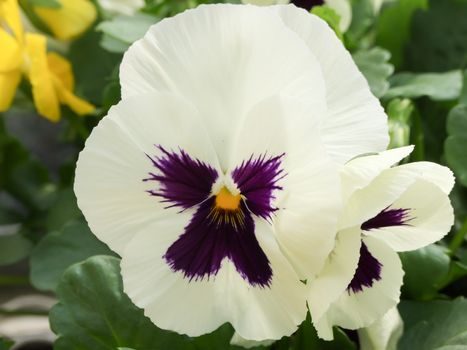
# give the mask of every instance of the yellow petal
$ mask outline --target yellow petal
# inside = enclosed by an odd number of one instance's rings
[[[74,78],[70,62],[63,57],[56,53],[52,52],[47,54],[47,57],[49,69],[53,75],[59,79],[67,90],[72,91],[74,90]]]
[[[60,88],[61,82],[57,80],[59,85],[57,85],[58,89],[57,91],[59,96],[60,102],[70,107],[76,114],[81,115],[86,115],[91,113],[95,110],[95,106],[80,98],[72,93],[71,91],[64,88]]]
[[[37,34],[26,34],[26,44],[29,61],[29,68],[27,73],[31,84],[34,102],[38,113],[52,121],[58,121],[60,118],[60,109],[58,97],[56,93],[53,81],[53,76],[49,70],[48,65],[46,51],[46,39],[44,36]]]
[[[17,70],[21,64],[21,52],[20,47],[14,37],[2,29],[0,27],[0,72],[8,72],[13,70]]]
[[[3,112],[9,109],[10,106],[15,95],[16,90],[19,83],[21,79],[21,71],[13,71],[6,73],[0,73],[0,112]]]
[[[22,42],[23,38],[23,28],[21,22],[20,12],[17,0],[0,0],[0,5],[1,9],[0,11],[1,19],[4,20],[15,36],[18,41]]]
[[[90,0],[60,0],[62,7],[60,8],[48,8],[36,6],[35,11],[36,15],[44,22],[57,39],[68,40],[74,38],[82,34],[90,27],[97,17],[97,12],[95,7]]]

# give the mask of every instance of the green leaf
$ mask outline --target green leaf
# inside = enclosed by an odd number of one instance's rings
[[[23,259],[28,256],[32,248],[32,244],[31,241],[24,237],[20,232],[21,224],[11,224],[9,225],[0,225],[0,265],[8,265],[19,261]]]
[[[9,350],[14,344],[13,342],[5,338],[1,337],[0,338],[0,350]]]
[[[371,90],[374,95],[379,98],[385,94],[389,88],[388,78],[394,71],[394,67],[388,63],[390,56],[389,52],[379,47],[375,47],[369,50],[360,50],[353,55],[353,58],[358,67],[368,81]]]
[[[404,282],[402,290],[405,296],[415,299],[426,300],[432,298],[436,293],[441,284],[442,280],[446,277],[449,271],[450,259],[445,250],[445,249],[435,244],[414,251],[401,253],[399,255],[401,259],[405,273],[404,278]]]
[[[459,100],[459,104],[462,104],[467,105],[467,70],[465,70],[463,76],[463,84],[462,89]]]
[[[78,207],[77,208],[76,198],[72,189],[70,188],[58,192],[53,202],[47,211],[46,222],[47,229],[51,231],[60,229],[64,224],[74,219],[81,218],[82,214]]]
[[[343,36],[341,31],[339,27],[340,20],[340,16],[336,12],[336,11],[328,6],[324,5],[320,6],[314,6],[311,11],[311,13],[319,17],[325,21],[334,31],[338,37],[342,40]]]
[[[447,71],[464,67],[467,61],[467,42],[466,38],[467,32],[467,8],[465,0],[430,0],[428,10],[415,13],[412,22],[410,40],[406,48],[406,69],[422,72],[440,72]]]
[[[408,41],[410,36],[410,26],[414,12],[420,9],[426,9],[428,6],[428,0],[399,0],[384,8],[380,15],[377,25],[376,44],[390,51],[391,55],[391,62],[398,67],[402,64],[405,45]]]
[[[399,350],[462,350],[467,348],[467,300],[463,298],[459,298],[451,301],[436,301],[426,302],[404,301],[400,304],[399,308],[404,322],[404,333],[399,343]]]
[[[65,271],[57,289],[59,303],[50,310],[50,321],[52,330],[57,334],[58,338],[54,346],[54,350],[106,350],[127,347],[140,350],[194,350],[195,348],[188,338],[176,334],[172,332],[160,330],[145,317],[142,310],[133,305],[128,297],[124,293],[120,274],[119,259],[107,256],[96,256],[74,265]]]
[[[447,123],[447,130],[449,135],[445,142],[444,149],[447,162],[456,175],[457,179],[462,185],[467,186],[467,154],[466,150],[467,140],[467,105],[458,105],[451,110],[448,116]]]
[[[462,85],[462,73],[458,70],[442,73],[423,73],[419,74],[411,73],[400,73],[393,76],[389,79],[391,87],[384,96],[385,99],[390,99],[396,97],[419,98],[417,97],[427,96],[435,101],[454,100],[458,98],[460,94]]]
[[[52,232],[45,236],[34,248],[31,254],[30,265],[30,276],[32,285],[40,290],[46,291],[55,290],[58,284],[59,280],[66,268],[91,256],[103,254],[112,254],[108,247],[94,236],[84,222],[79,221],[66,224],[60,232]]]
[[[151,25],[155,24],[158,20],[158,18],[147,14],[138,13],[133,16],[120,16],[116,17],[111,20],[102,22],[97,26],[97,30],[105,33],[101,42],[101,46],[112,52],[124,52],[135,41],[143,37]]]
[[[373,0],[351,0],[352,14],[352,20],[350,26],[345,34],[345,42],[347,47],[353,49],[364,47],[368,47],[368,35],[371,28],[374,24],[376,17],[374,11]]]
[[[91,102],[97,105],[101,105],[102,92],[105,88],[116,66],[120,64],[121,60],[121,55],[117,55],[109,53],[100,46],[99,42],[101,38],[101,34],[94,31],[88,31],[85,35],[77,40],[73,41],[70,47],[69,57],[73,66],[76,80],[76,92],[84,97]]]

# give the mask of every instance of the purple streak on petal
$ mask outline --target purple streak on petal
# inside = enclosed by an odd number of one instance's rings
[[[147,156],[151,160],[153,165],[158,171],[150,174],[149,178],[144,179],[144,181],[154,181],[158,182],[158,189],[148,191],[151,195],[162,198],[162,202],[169,203],[168,207],[179,207],[185,209],[192,207],[202,202],[208,198],[210,194],[212,186],[218,177],[217,171],[207,164],[197,159],[191,158],[185,151],[181,150],[177,153],[168,151],[161,146],[156,146],[163,152],[162,156],[156,157]]]
[[[348,292],[352,291],[354,293],[361,292],[364,287],[371,287],[375,281],[379,281],[381,278],[381,269],[383,265],[370,253],[366,245],[362,242],[360,250],[360,256],[357,268],[353,278],[347,288]]]
[[[402,208],[396,209],[389,209],[389,207],[382,211],[374,217],[368,220],[361,225],[362,230],[368,231],[368,230],[381,228],[383,227],[398,226],[409,225],[408,222],[413,219],[410,216],[411,209],[406,209]]]
[[[272,270],[265,254],[261,248],[255,236],[253,218],[243,202],[239,211],[235,212],[222,211],[219,217],[214,217],[214,210],[221,210],[215,208],[215,199],[212,197],[201,204],[182,234],[168,249],[164,256],[165,260],[173,270],[182,272],[186,278],[198,280],[216,275],[224,258],[228,258],[232,261],[240,275],[251,285],[265,287],[270,285],[272,278]],[[227,215],[230,220],[234,220],[235,224],[228,220],[222,215]]]
[[[247,161],[243,161],[240,166],[234,169],[231,175],[243,196],[246,197],[246,203],[249,210],[254,214],[265,219],[269,219],[273,212],[278,210],[271,205],[272,200],[275,198],[273,192],[278,189],[283,188],[275,184],[286,175],[281,168],[281,161],[284,155],[267,158],[265,153],[256,158],[252,155]]]

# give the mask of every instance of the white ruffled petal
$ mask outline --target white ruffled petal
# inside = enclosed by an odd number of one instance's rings
[[[402,284],[403,274],[401,263],[398,256],[395,252],[382,242],[372,237],[365,237],[363,241],[371,255],[381,263],[381,271],[380,280],[374,281],[371,287],[364,287],[360,292],[346,291],[341,294],[340,298],[332,305],[322,319],[314,326],[318,329],[318,334],[326,334],[329,330],[330,325],[339,326],[348,329],[356,329],[369,326],[382,316],[399,302],[400,292],[400,288]]]
[[[357,227],[339,232],[336,239],[336,244],[323,269],[317,277],[307,282],[309,287],[307,300],[313,323],[318,326],[319,337],[329,340],[333,338],[332,324],[326,323],[330,321],[325,315],[327,311],[346,289],[355,274],[360,255],[359,253],[361,244],[361,231]]]
[[[367,82],[353,61],[350,54],[327,24],[322,19],[292,5],[271,7],[270,11],[276,11],[281,17],[286,25],[298,35],[308,46],[319,62],[324,77],[328,110],[323,119],[322,132],[324,143],[335,161],[342,164],[361,154],[377,152],[385,150],[389,141],[387,122],[387,117],[378,100],[371,94]]]
[[[391,167],[406,157],[413,151],[414,147],[412,146],[406,146],[385,151],[378,154],[358,157],[350,161],[342,168],[341,173],[342,188],[344,201],[348,199],[355,191],[364,188],[374,180],[382,171]]]
[[[222,4],[200,6],[193,10],[186,11],[172,18],[165,19],[150,28],[144,38],[134,43],[124,56],[120,71],[123,98],[148,91],[167,91],[187,98],[199,111],[206,124],[221,161],[227,160],[232,146],[232,138],[242,121],[253,106],[265,99],[278,94],[308,100],[320,93],[324,98],[325,89],[320,66],[314,56],[302,40],[285,26],[277,15],[264,8],[253,6],[245,6]],[[223,168],[228,167],[223,162]]]

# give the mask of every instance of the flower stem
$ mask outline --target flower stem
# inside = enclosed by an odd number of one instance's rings
[[[28,286],[29,284],[29,278],[26,276],[1,276],[0,274],[0,286]]]
[[[450,252],[451,256],[455,254],[457,250],[461,247],[464,241],[467,234],[467,219],[466,219],[463,224],[461,228],[459,230],[454,236],[449,245]]]
[[[9,310],[1,309],[0,307],[0,315],[11,316],[46,316],[48,315],[48,311],[44,310],[28,310],[24,309],[18,310]]]

